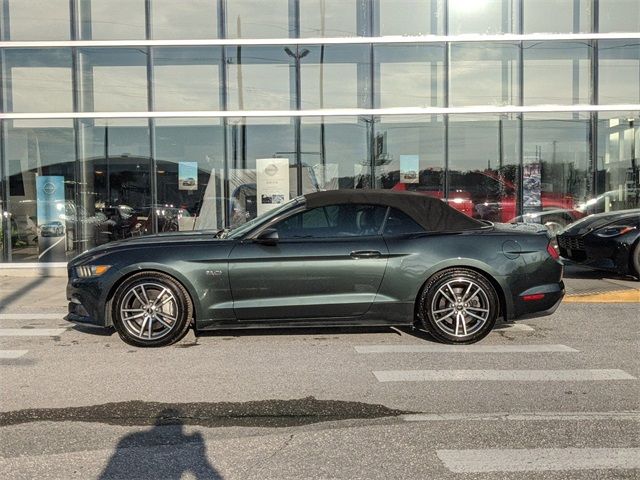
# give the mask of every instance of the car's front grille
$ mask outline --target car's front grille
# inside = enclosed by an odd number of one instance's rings
[[[585,250],[585,246],[583,238],[573,237],[569,237],[561,235],[557,237],[557,240],[560,248],[571,250]]]

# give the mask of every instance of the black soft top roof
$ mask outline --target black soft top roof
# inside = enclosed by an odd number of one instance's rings
[[[485,223],[473,219],[449,206],[441,200],[422,194],[410,192],[400,192],[385,190],[370,190],[357,189],[353,190],[336,190],[312,193],[304,195],[307,207],[312,208],[337,204],[363,204],[389,206],[404,212],[429,232],[475,230],[487,227]]]

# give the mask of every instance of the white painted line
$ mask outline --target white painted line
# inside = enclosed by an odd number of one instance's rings
[[[415,345],[377,345],[355,346],[356,352],[365,354],[368,353],[543,353],[566,352],[577,352],[579,351],[564,345],[555,344],[549,345],[450,345],[428,344],[417,344]]]
[[[438,457],[450,471],[457,473],[503,472],[546,471],[600,469],[635,469],[640,468],[640,448],[540,448],[538,449],[487,449],[465,450],[437,450]]]
[[[615,369],[575,369],[573,370],[442,370],[374,371],[373,373],[380,382],[417,381],[546,381],[593,381],[616,380],[636,380],[633,376],[621,370]]]
[[[62,320],[66,313],[14,313],[12,314],[0,314],[0,320],[50,320],[48,319],[57,320]]]
[[[29,352],[26,350],[0,350],[0,359],[16,359],[24,355]]]
[[[67,330],[62,328],[60,329],[32,328],[34,329],[12,328],[7,328],[3,329],[0,329],[0,337],[29,336],[29,337],[38,336],[59,336]]]
[[[433,414],[421,414],[403,415],[402,420],[409,422],[428,422],[451,421],[586,421],[596,421],[600,420],[615,421],[633,421],[640,422],[640,411],[624,411],[622,412],[524,412],[510,413],[506,412],[490,413],[455,413]]]
[[[493,330],[498,331],[535,331],[535,329],[528,325],[520,323],[506,323],[498,326]]]

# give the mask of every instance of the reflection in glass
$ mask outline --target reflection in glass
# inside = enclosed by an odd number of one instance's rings
[[[589,158],[589,114],[582,114],[577,117],[571,114],[525,114],[523,123],[524,137],[523,153],[524,173],[524,213],[546,210],[553,216],[546,221],[562,227],[579,216],[574,210],[587,200],[592,190],[591,172]],[[536,188],[528,189],[529,181]]]
[[[368,159],[367,138],[368,125],[364,117],[303,117],[301,128],[302,171],[303,185],[302,193],[309,193],[319,190],[332,190],[346,188],[362,188],[370,184],[370,163]]]
[[[154,208],[157,215],[158,231],[177,231],[199,229],[216,229],[223,228],[225,224],[224,157],[224,128],[221,119],[157,119],[155,129],[155,143],[157,194],[157,203]]]
[[[438,44],[429,45],[374,45],[375,70],[376,86],[376,108],[403,107],[419,107],[444,106],[444,60],[446,55],[444,45]]]
[[[118,40],[122,39],[131,40],[141,40],[146,38],[145,15],[145,0],[79,0],[79,6],[81,38],[87,40]]]
[[[8,215],[10,246],[13,261],[24,262],[52,261],[64,262],[78,254],[77,245],[74,187],[75,183],[75,149],[73,122],[69,120],[60,122],[54,126],[49,126],[40,120],[4,120],[4,148],[8,195],[6,209]],[[47,218],[38,218],[37,200],[44,201],[46,195],[54,195],[58,201],[51,203],[47,210]],[[48,193],[37,189],[37,176],[51,177]]]
[[[4,31],[4,40],[23,41],[69,40],[71,31],[70,20],[69,0],[10,0],[5,3],[5,11],[0,15],[8,23],[2,26],[8,25],[8,31]]]
[[[84,48],[79,50],[82,72],[82,86],[80,102],[82,111],[148,111],[147,84],[147,57],[146,50],[129,48]]]
[[[368,14],[367,3],[360,0],[302,0],[299,5],[300,11],[300,37],[341,37],[367,35],[365,30],[367,14]]]
[[[289,0],[230,0],[225,3],[226,7],[226,31],[227,38],[287,38],[293,36],[292,22],[289,21]]]
[[[85,221],[81,223],[83,234],[80,239],[83,250],[111,241],[140,235],[153,232],[153,220],[149,213],[151,202],[149,127],[147,119],[83,119],[80,123],[79,137],[80,143],[80,203]]]
[[[71,49],[8,49],[5,53],[4,76],[4,106],[6,111],[13,112],[73,112],[72,67]]]
[[[518,103],[518,45],[514,43],[472,43],[452,44],[451,49],[450,82],[451,86],[450,95],[450,105],[455,106],[488,105],[514,105]]]
[[[524,33],[528,34],[533,33],[591,33],[592,0],[523,0]]]
[[[294,68],[295,54],[291,57],[287,51],[294,53],[295,47],[270,46],[247,47],[240,46],[236,47],[226,47],[228,102],[228,110],[288,110],[292,108],[292,97],[291,91],[292,77],[292,69]]]
[[[449,0],[449,34],[486,34],[517,33],[518,17],[517,7],[518,3],[511,0]]]
[[[635,104],[640,103],[640,40],[621,40],[599,41],[598,46],[599,66],[598,75],[598,100],[600,104]]]
[[[599,33],[620,32],[640,32],[640,3],[636,0],[598,0],[599,10]]]
[[[380,36],[393,35],[441,35],[444,31],[444,0],[380,0],[379,2],[377,22]]]
[[[297,180],[295,143],[293,119],[286,117],[280,118],[229,118],[227,128],[228,199],[231,215],[227,223],[232,226],[237,226],[256,216],[258,210],[256,184],[256,159],[284,158],[288,159],[290,166],[288,173],[280,171],[280,175],[288,176],[289,186],[289,199],[298,195]]]
[[[151,0],[151,34],[153,39],[197,39],[218,38],[217,0],[190,0],[186,2],[178,2],[174,0]]]
[[[342,108],[370,108],[370,47],[366,45],[324,45],[320,46],[300,46],[296,55],[301,59],[301,101],[302,109]]]
[[[216,110],[221,110],[220,92],[221,88],[220,74],[221,52],[220,47],[172,47],[153,49],[153,69],[154,109],[159,111]]]
[[[590,104],[590,45],[586,42],[524,42],[524,105],[549,104]]]
[[[634,208],[640,208],[640,166],[638,160],[638,156],[640,152],[640,112],[604,112],[598,114],[598,153],[596,177],[596,197],[585,202],[583,210],[587,214]]]
[[[413,191],[444,200],[445,138],[445,130],[443,116],[381,116],[374,125],[376,150],[375,155],[375,165],[376,187],[401,191]]]
[[[517,195],[519,180],[519,159],[518,120],[511,116],[482,115],[474,116],[450,116],[449,128],[448,204],[471,217],[494,221],[507,222],[517,216]],[[535,197],[536,189],[532,184],[530,197]]]

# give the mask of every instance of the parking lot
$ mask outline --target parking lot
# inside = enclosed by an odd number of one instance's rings
[[[640,477],[640,327],[636,283],[570,270],[567,283],[570,297],[553,316],[502,326],[477,345],[451,347],[434,343],[426,334],[406,329],[316,329],[212,333],[197,338],[191,333],[174,347],[149,350],[132,348],[107,332],[71,327],[64,319],[64,278],[0,278],[3,298],[0,309],[0,465],[4,478],[454,478],[634,478]],[[608,294],[616,302],[604,303]]]

